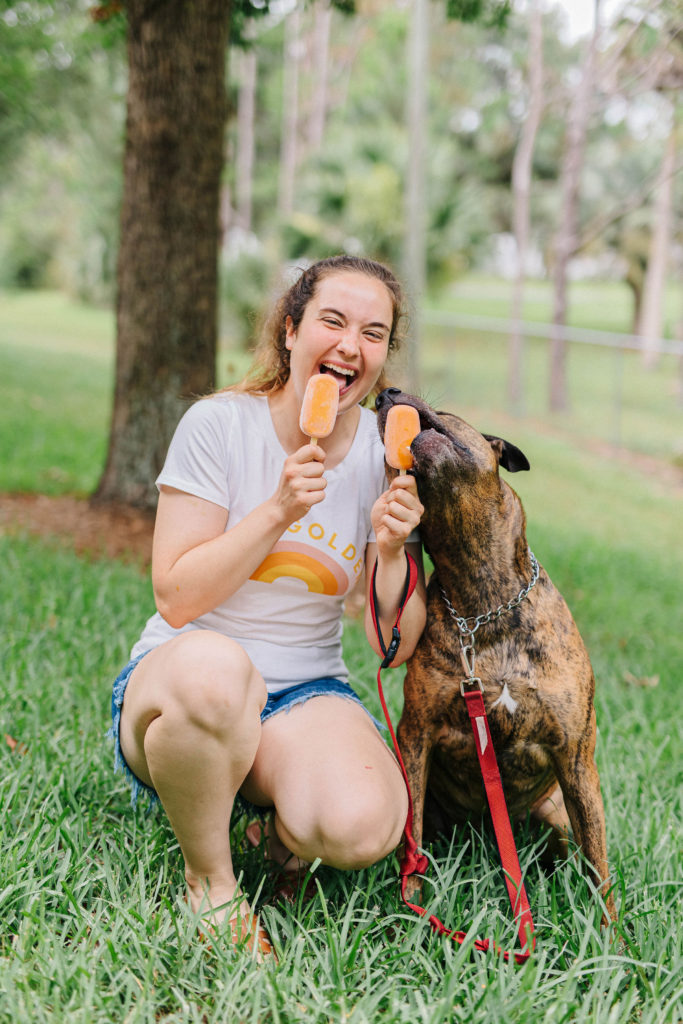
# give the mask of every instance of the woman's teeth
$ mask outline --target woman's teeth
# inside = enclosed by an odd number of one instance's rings
[[[357,376],[356,371],[331,364],[323,363],[320,366],[320,372],[330,374],[336,378],[340,385],[340,390],[344,390],[349,386]]]

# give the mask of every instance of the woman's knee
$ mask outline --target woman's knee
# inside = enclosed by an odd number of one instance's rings
[[[240,645],[229,638],[215,632],[194,630],[169,641],[168,657],[168,695],[191,722],[211,732],[221,732],[247,714],[260,713],[266,702],[266,688],[262,677]]]
[[[356,794],[355,799],[340,801],[329,799],[310,822],[308,828],[310,838],[308,843],[302,834],[301,848],[309,847],[306,853],[321,857],[324,863],[341,869],[356,870],[373,864],[387,856],[400,842],[407,813],[407,797],[400,792],[387,800],[387,794]]]

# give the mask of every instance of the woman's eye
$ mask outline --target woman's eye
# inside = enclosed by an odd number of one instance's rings
[[[324,318],[324,322],[330,325],[335,326],[342,326],[340,321],[338,319],[331,317]]]

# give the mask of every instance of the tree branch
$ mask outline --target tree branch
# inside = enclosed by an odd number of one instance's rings
[[[640,190],[602,217],[596,217],[590,222],[582,233],[571,255],[576,255],[594,241],[610,226],[629,214],[646,200],[658,185],[662,183],[655,174],[653,178],[642,184]],[[677,164],[669,177],[674,178],[683,171],[683,160]]]

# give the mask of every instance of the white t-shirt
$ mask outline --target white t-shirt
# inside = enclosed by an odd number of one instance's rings
[[[131,654],[131,658],[191,629],[211,629],[238,640],[263,676],[270,692],[308,680],[328,676],[347,680],[341,645],[343,600],[363,572],[366,544],[374,538],[370,516],[373,504],[387,486],[384,465],[384,451],[372,412],[361,407],[358,427],[351,448],[341,463],[325,473],[327,485],[324,499],[284,532],[267,557],[234,595],[210,612],[175,630],[157,612],[147,623]],[[286,455],[277,437],[265,396],[227,393],[199,401],[186,412],[176,430],[156,486],[167,485],[208,500],[230,511],[226,530],[232,528],[252,510],[275,493]]]

